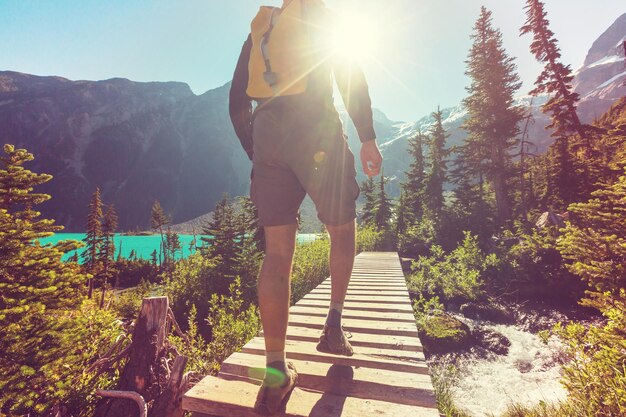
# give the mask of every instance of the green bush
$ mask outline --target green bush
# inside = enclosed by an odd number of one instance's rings
[[[291,302],[294,304],[316,287],[330,275],[329,263],[330,243],[329,238],[325,237],[311,242],[298,245],[295,252],[292,271],[291,294]]]
[[[359,226],[357,232],[357,238],[356,247],[357,253],[363,252],[376,251],[381,245],[384,238],[382,232],[372,225],[366,226]]]
[[[485,276],[498,266],[500,262],[495,254],[485,255],[479,247],[477,237],[465,231],[465,237],[462,243],[450,253],[446,254],[440,246],[434,245],[431,249],[431,256],[427,257],[422,256],[412,263],[413,272],[408,278],[409,289],[427,297],[438,296],[445,300],[461,299],[466,300],[477,300],[485,295],[485,285],[484,280]]]
[[[170,336],[170,339],[180,353],[189,357],[187,368],[197,378],[210,374],[216,375],[224,360],[234,352],[238,350],[258,332],[260,322],[258,312],[254,305],[246,307],[242,297],[240,281],[237,277],[230,287],[228,296],[213,294],[210,300],[209,313],[207,320],[212,330],[212,339],[208,344],[198,330],[197,308],[193,304],[190,309],[188,321],[188,330],[186,334],[186,340],[178,336]]]

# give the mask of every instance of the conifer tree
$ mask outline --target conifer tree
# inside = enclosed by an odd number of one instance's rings
[[[571,272],[582,277],[590,286],[592,299],[587,303],[604,311],[610,305],[611,300],[621,297],[626,286],[626,169],[623,174],[615,184],[601,188],[592,193],[593,198],[586,202],[569,205],[570,219],[564,233],[558,240],[558,248],[565,259],[569,261],[568,268]]]
[[[403,189],[401,191],[396,208],[395,223],[395,231],[398,236],[406,232],[408,223],[407,219],[408,215],[408,211],[406,193]]]
[[[167,257],[173,262],[176,258],[176,256],[182,249],[179,235],[171,230],[172,229],[168,226],[166,233],[165,239]]]
[[[236,243],[241,230],[238,224],[234,208],[230,202],[227,195],[224,195],[222,199],[218,202],[214,210],[211,218],[203,228],[203,234],[210,236],[201,238],[207,244],[203,253],[210,258],[219,258],[218,275],[225,278],[217,287],[225,294],[231,282],[237,274],[239,265],[240,249]]]
[[[423,212],[423,201],[424,197],[426,176],[425,169],[425,163],[423,149],[423,144],[427,139],[422,132],[418,131],[415,137],[409,140],[409,153],[412,159],[409,169],[405,174],[406,182],[401,185],[404,195],[404,199],[403,203],[407,209],[406,212],[406,220],[410,223],[414,223],[421,219]]]
[[[54,225],[54,220],[40,218],[41,213],[35,210],[35,206],[48,200],[50,195],[33,192],[34,188],[49,181],[52,177],[46,174],[35,174],[22,165],[34,159],[32,154],[11,145],[4,145],[4,155],[0,157],[0,324],[3,333],[0,339],[0,404],[4,405],[0,413],[12,415],[44,415],[46,410],[37,409],[43,393],[49,392],[50,374],[60,368],[67,352],[64,333],[69,325],[64,312],[77,307],[82,301],[81,288],[87,280],[78,263],[62,262],[62,255],[83,246],[79,241],[61,241],[54,245],[41,245],[37,239],[51,236],[63,227]]]
[[[374,224],[378,230],[382,231],[387,230],[391,217],[392,212],[391,211],[392,207],[391,200],[386,193],[385,186],[388,180],[384,175],[384,171],[382,171],[380,177],[378,192],[376,196]]]
[[[158,262],[157,255],[158,257],[157,251],[155,248],[151,254],[151,260],[152,264],[156,267],[158,266]]]
[[[114,258],[115,252],[114,235],[118,222],[118,218],[114,207],[112,204],[108,206],[101,223],[102,227],[102,243],[100,249],[99,260],[102,266],[102,292],[100,306],[102,309],[104,306],[105,295],[111,273],[110,268]]]
[[[87,224],[86,235],[83,240],[86,245],[86,249],[83,253],[84,264],[88,272],[93,276],[97,275],[101,266],[100,257],[103,236],[102,231],[102,203],[100,193],[100,189],[96,188],[91,200],[89,207],[89,212],[87,218]],[[88,284],[88,298],[92,298],[94,283],[93,285],[94,278],[90,278]]]
[[[588,126],[583,125],[579,119],[576,109],[579,95],[573,91],[571,83],[573,79],[571,68],[561,62],[561,53],[554,34],[550,29],[543,2],[539,0],[527,0],[525,5],[527,20],[520,30],[522,35],[530,33],[533,37],[530,49],[538,61],[546,65],[534,84],[536,88],[530,91],[530,95],[549,94],[550,98],[543,106],[544,113],[550,114],[552,120],[548,128],[553,129],[552,135],[555,139],[553,150],[551,173],[548,184],[548,196],[557,207],[563,208],[576,200],[582,179],[576,172],[572,134],[577,133],[582,141],[587,153],[592,149],[588,133]],[[584,163],[581,169],[586,170]]]
[[[471,36],[473,43],[467,62],[468,68],[466,74],[471,78],[471,83],[467,90],[469,95],[463,102],[468,112],[468,117],[462,126],[468,133],[468,137],[460,155],[466,168],[462,174],[465,181],[468,175],[483,175],[491,182],[495,195],[498,224],[502,225],[511,218],[511,203],[507,183],[513,174],[510,150],[518,146],[517,136],[519,132],[518,124],[523,117],[521,109],[514,105],[514,95],[521,85],[513,59],[508,56],[502,44],[502,36],[500,31],[492,27],[492,13],[483,6]]]
[[[374,191],[375,186],[374,181],[372,177],[368,177],[361,185],[361,193],[364,199],[364,205],[362,211],[361,221],[363,225],[368,226],[374,225],[375,221],[376,211],[376,197]]]
[[[167,254],[165,253],[166,245],[165,238],[164,227],[170,224],[170,218],[164,211],[159,201],[155,200],[151,210],[151,228],[156,231],[158,230],[161,236],[161,247],[160,251],[163,255],[163,263],[167,265]]]
[[[445,148],[446,141],[449,136],[443,127],[443,112],[439,109],[431,115],[436,119],[430,132],[429,149],[429,162],[430,170],[426,179],[425,196],[426,208],[434,215],[437,223],[441,219],[441,215],[444,207],[443,186],[447,178],[447,163],[446,159],[448,152]]]

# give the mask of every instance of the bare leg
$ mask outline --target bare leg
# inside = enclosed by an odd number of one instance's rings
[[[288,321],[290,300],[290,276],[295,245],[297,228],[297,224],[292,225],[264,227],[266,243],[265,257],[258,278],[258,297],[265,342],[266,352],[279,352],[285,350],[285,341]]]
[[[352,221],[343,225],[337,226],[326,226],[330,236],[331,242],[330,260],[331,282],[331,303],[342,303],[344,302],[353,267],[356,248],[356,222]]]

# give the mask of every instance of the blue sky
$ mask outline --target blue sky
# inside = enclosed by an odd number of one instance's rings
[[[199,94],[228,82],[252,18],[261,4],[278,5],[281,0],[22,0],[0,0],[0,70],[10,70],[41,75],[56,75],[75,80],[80,79],[94,80],[122,77],[138,81],[181,81],[189,84],[194,92]],[[469,36],[482,4],[493,11],[495,25],[501,28],[509,55],[517,57],[520,74],[525,83],[522,94],[530,89],[540,68],[528,51],[529,37],[519,38],[518,29],[524,21],[523,0],[326,0],[328,5],[343,12],[352,11],[368,15],[378,30],[379,43],[374,57],[363,62],[369,80],[373,104],[394,120],[415,120],[437,108],[455,105],[466,95],[465,59],[470,45]],[[563,59],[575,69],[581,65],[592,42],[620,15],[626,12],[624,0],[546,0],[548,15],[563,52]]]

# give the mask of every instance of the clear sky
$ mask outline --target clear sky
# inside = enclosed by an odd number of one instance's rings
[[[118,77],[139,81],[181,81],[189,84],[195,93],[200,94],[224,84],[230,80],[242,44],[249,30],[249,23],[261,4],[280,5],[280,0],[0,0],[0,70],[10,70],[41,75],[57,75],[71,79],[97,80]],[[522,94],[530,89],[540,68],[528,51],[530,37],[519,38],[518,31],[524,21],[523,0],[327,0],[328,5],[345,13],[349,11],[369,16],[371,28],[378,40],[370,58],[365,60],[364,68],[369,80],[373,104],[394,120],[416,120],[437,108],[455,105],[466,95],[465,61],[470,45],[469,36],[482,4],[494,13],[494,24],[502,30],[509,55],[516,57],[520,74],[525,83]],[[564,61],[576,69],[581,65],[591,44],[617,17],[626,12],[625,0],[545,0],[551,27],[559,39]]]

